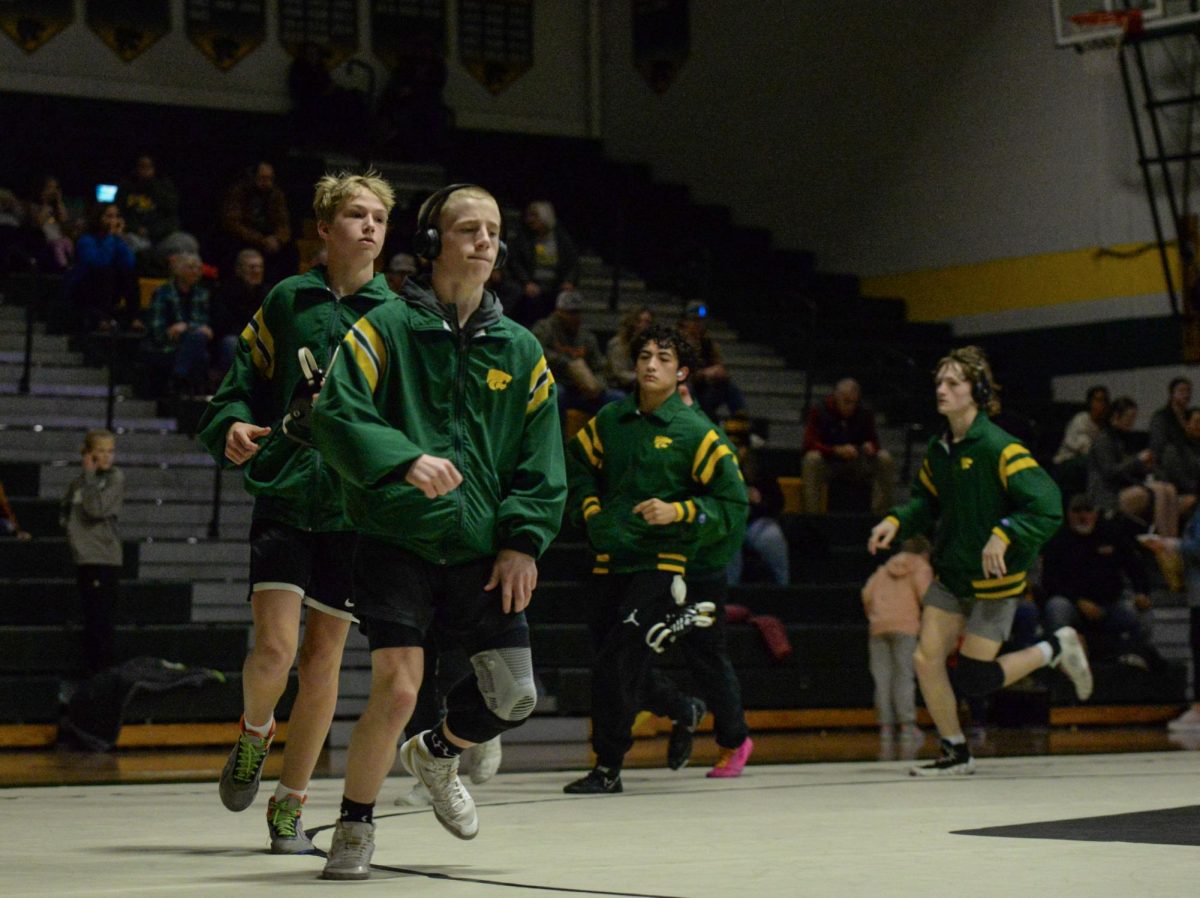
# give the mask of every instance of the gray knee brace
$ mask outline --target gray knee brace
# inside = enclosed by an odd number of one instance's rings
[[[532,659],[529,647],[510,647],[486,650],[471,657],[479,689],[489,710],[502,720],[513,722],[523,720],[531,715],[537,699],[532,667]]]

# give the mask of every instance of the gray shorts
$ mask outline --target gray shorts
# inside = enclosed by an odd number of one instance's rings
[[[1000,599],[977,599],[973,597],[957,597],[938,580],[933,580],[923,599],[923,604],[966,617],[966,632],[983,638],[1002,643],[1008,638],[1020,597]]]

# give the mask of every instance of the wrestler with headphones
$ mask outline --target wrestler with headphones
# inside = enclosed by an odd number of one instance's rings
[[[977,346],[956,349],[940,360],[935,377],[937,409],[947,420],[948,430],[930,442],[907,503],[894,508],[871,532],[867,550],[874,554],[897,540],[921,533],[932,538],[934,549],[931,561],[936,577],[924,598],[915,664],[922,694],[941,738],[941,757],[909,771],[915,777],[972,774],[975,767],[959,721],[955,692],[969,698],[988,695],[1046,665],[1058,667],[1072,680],[1080,702],[1092,692],[1092,676],[1080,639],[1072,627],[1062,627],[1036,646],[999,655],[1027,586],[1027,574],[1041,548],[1062,523],[1062,500],[1058,487],[1023,444],[989,420],[999,409],[998,391],[986,356]],[[959,648],[953,687],[945,661]]]
[[[312,435],[325,460],[342,475],[348,513],[359,534],[354,560],[355,610],[371,648],[373,690],[350,740],[341,812],[323,874],[328,879],[369,879],[375,833],[373,809],[422,684],[427,636],[467,654],[475,676],[462,679],[447,694],[445,719],[404,742],[398,751],[403,765],[427,789],[437,822],[458,839],[473,839],[480,829],[475,804],[457,773],[462,752],[524,723],[537,701],[525,612],[537,583],[537,560],[557,533],[567,493],[555,387],[540,345],[528,331],[504,317],[498,299],[485,287],[495,266],[505,261],[501,213],[494,196],[476,184],[452,184],[429,197],[420,209],[413,247],[426,270],[405,282],[400,301],[389,302],[357,321],[345,336],[312,412]]]

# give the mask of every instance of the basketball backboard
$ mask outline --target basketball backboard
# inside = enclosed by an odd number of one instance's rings
[[[1118,13],[1129,10],[1141,11],[1141,27],[1146,32],[1168,31],[1176,27],[1200,22],[1200,14],[1192,0],[1051,0],[1055,31],[1055,42],[1058,47],[1082,47],[1086,44],[1119,37],[1125,28],[1121,21],[1104,21],[1105,17],[1092,14]]]

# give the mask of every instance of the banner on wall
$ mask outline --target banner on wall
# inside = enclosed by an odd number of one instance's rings
[[[73,0],[0,0],[0,27],[25,53],[33,53],[73,22],[75,17]]]
[[[389,69],[395,70],[413,58],[426,59],[435,58],[444,59],[446,54],[446,10],[444,0],[372,0],[370,5],[372,52]]]
[[[501,92],[533,66],[533,17],[532,0],[459,0],[458,19],[459,60],[475,79],[494,95]]]
[[[227,71],[264,42],[266,33],[266,0],[186,0],[184,12],[186,34],[189,40],[221,71]]]
[[[312,45],[322,50],[322,62],[331,71],[358,51],[358,0],[279,0],[278,6],[280,42],[291,56],[296,57],[304,45]]]
[[[128,63],[135,59],[170,31],[171,25],[169,0],[87,0],[85,17],[88,26],[119,58]]]
[[[689,0],[632,0],[633,52],[635,66],[655,92],[662,94],[668,89],[688,57],[690,50]]]

